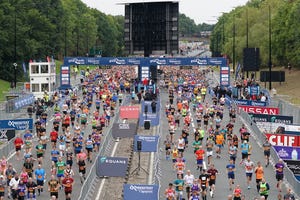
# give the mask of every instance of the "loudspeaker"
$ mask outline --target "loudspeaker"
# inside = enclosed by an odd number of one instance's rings
[[[259,49],[260,48],[244,48],[243,51],[243,65],[244,71],[259,71],[260,62]]]
[[[147,114],[148,112],[148,106],[146,105],[144,105],[144,113]]]
[[[142,150],[142,141],[141,140],[137,140],[137,150],[140,151]]]
[[[144,128],[145,130],[149,130],[151,126],[150,124],[150,120],[145,120],[144,123]]]
[[[157,66],[150,66],[150,77],[156,84],[157,80]]]

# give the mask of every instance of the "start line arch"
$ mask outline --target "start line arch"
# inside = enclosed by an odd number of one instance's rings
[[[64,64],[61,68],[61,87],[62,89],[70,87],[70,66],[75,65],[88,65],[111,66],[138,66],[141,75],[140,80],[150,77],[149,76],[150,67],[165,66],[220,66],[220,85],[226,87],[230,85],[230,70],[228,65],[227,67],[227,59],[222,57],[210,58],[186,57],[132,57],[64,57]]]

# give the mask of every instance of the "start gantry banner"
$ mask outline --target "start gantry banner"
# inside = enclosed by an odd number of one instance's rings
[[[189,58],[185,58],[177,57],[179,58],[171,57],[168,58],[148,57],[133,58],[127,57],[65,57],[64,60],[64,65],[114,65],[112,66],[118,65],[122,66],[123,65],[131,65],[154,66],[160,65],[175,66],[173,65],[181,66],[185,65],[192,66],[226,66],[226,58],[195,58],[191,57]]]

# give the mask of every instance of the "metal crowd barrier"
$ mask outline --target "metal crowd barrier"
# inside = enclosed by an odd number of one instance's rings
[[[0,151],[0,155],[9,157],[15,150],[14,141],[14,139],[9,140],[11,141],[5,141],[5,145],[1,145]]]
[[[106,149],[109,143],[109,142],[113,140],[112,133],[112,127],[115,121],[116,117],[114,117],[107,128],[108,128],[107,133],[104,134],[106,135],[101,145],[98,154],[96,155],[97,157],[94,162],[90,169],[88,174],[86,177],[86,179],[81,188],[80,197],[79,195],[78,200],[85,200],[92,185],[96,177],[96,171],[98,159],[98,155],[106,155]],[[115,115],[116,116],[118,115],[118,111]]]
[[[246,122],[248,126],[250,126],[252,131],[254,135],[253,136],[258,144],[261,145],[263,145],[261,143],[265,141],[266,137],[265,134],[260,131],[256,124],[252,120],[248,114],[242,110],[241,110],[239,114]],[[298,196],[300,196],[300,183],[295,177],[292,171],[287,167],[285,167],[284,170],[284,175],[286,180],[288,184],[293,190],[294,194],[295,194]],[[271,154],[270,159],[273,160],[273,163],[277,163],[279,161],[279,157],[277,154],[277,153],[274,148],[271,148]]]

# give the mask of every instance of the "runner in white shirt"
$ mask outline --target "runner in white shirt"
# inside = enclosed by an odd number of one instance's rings
[[[247,160],[244,161],[245,169],[246,176],[247,180],[247,185],[249,190],[251,188],[250,185],[251,179],[252,181],[252,177],[254,170],[255,166],[253,161],[251,161],[249,155],[247,159]]]
[[[190,170],[187,170],[187,174],[184,176],[184,180],[186,188],[187,195],[187,199],[190,199],[191,193],[191,188],[193,184],[195,179],[193,173],[192,175]]]
[[[178,151],[183,153],[185,148],[185,141],[182,137],[182,135],[180,135],[178,140],[177,141],[177,147]]]

